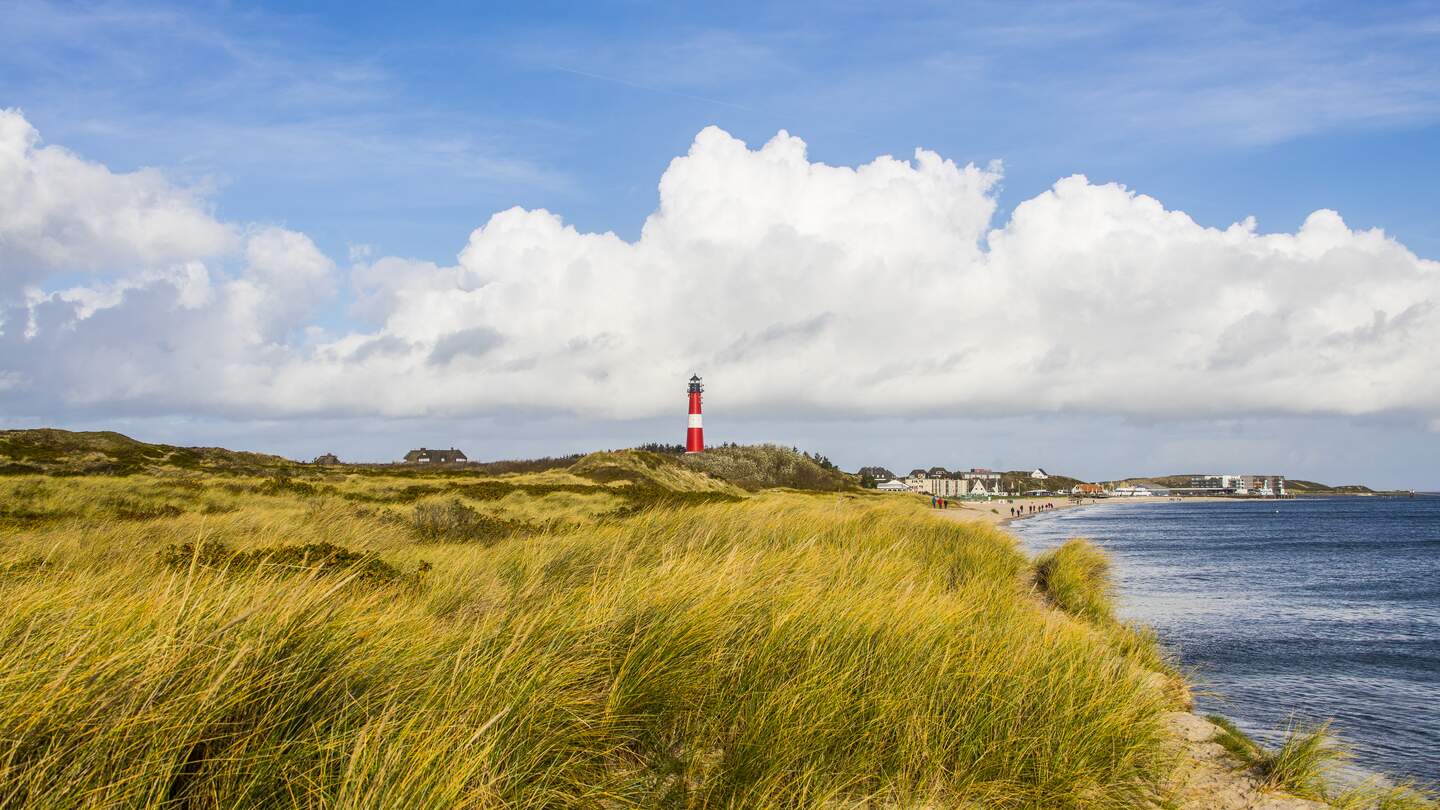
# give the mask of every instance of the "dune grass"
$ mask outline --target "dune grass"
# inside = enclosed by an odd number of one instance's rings
[[[477,540],[416,529],[415,508],[451,504],[449,490],[394,501],[346,498],[404,489],[382,481],[338,476],[311,491],[250,480],[187,478],[188,483],[134,476],[3,481],[12,502],[46,516],[0,518],[0,806],[353,807],[782,807],[848,806],[1121,807],[1148,803],[1170,768],[1160,717],[1170,706],[1138,661],[1155,655],[1152,636],[1123,636],[1048,608],[1029,595],[1028,562],[1003,531],[936,520],[907,500],[851,494],[774,493],[635,499],[613,480],[616,502],[642,506],[627,512],[590,512]],[[474,529],[479,518],[459,512],[436,520]],[[117,518],[112,496],[145,517]],[[459,495],[466,510],[499,502]]]
[[[1348,789],[1328,800],[1333,810],[1435,810],[1440,807],[1440,798],[1432,792],[1418,788],[1411,784],[1392,784],[1380,777],[1374,777]]]
[[[1114,608],[1114,588],[1108,556],[1104,550],[1081,538],[1074,538],[1055,548],[1041,554],[1033,561],[1032,578],[1038,591],[1052,605],[1081,620],[1096,633],[1104,636],[1108,644],[1135,666],[1157,677],[1167,701],[1175,708],[1188,708],[1192,703],[1189,681],[1173,654],[1162,645],[1151,628],[1118,620]]]
[[[1076,616],[1096,622],[1114,622],[1112,583],[1109,559],[1103,550],[1082,539],[1076,538],[1040,555],[1035,562],[1035,574],[1038,587],[1058,607]]]
[[[1207,718],[1222,730],[1214,740],[1246,765],[1253,768],[1261,777],[1266,788],[1280,790],[1302,798],[1326,801],[1332,793],[1328,778],[1334,766],[1349,759],[1350,753],[1330,732],[1328,722],[1312,726],[1292,724],[1279,748],[1268,749],[1246,734],[1227,718],[1210,714]]]

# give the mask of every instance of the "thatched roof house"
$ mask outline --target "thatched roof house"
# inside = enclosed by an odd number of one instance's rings
[[[405,463],[417,464],[436,463],[460,463],[467,462],[468,458],[465,453],[453,447],[447,450],[432,449],[422,448],[408,452],[404,458]]]

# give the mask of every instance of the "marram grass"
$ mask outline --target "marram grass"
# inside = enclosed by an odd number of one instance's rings
[[[1408,785],[1381,785],[1371,780],[1337,793],[1331,786],[1331,778],[1336,766],[1352,758],[1349,749],[1330,732],[1328,723],[1309,726],[1292,723],[1278,749],[1268,749],[1246,734],[1231,721],[1219,715],[1208,715],[1221,730],[1215,741],[1257,773],[1267,788],[1282,790],[1299,797],[1330,802],[1340,810],[1393,810],[1434,807],[1433,800],[1423,792]]]
[[[383,484],[339,479],[328,494],[135,479],[40,479],[24,506],[49,515],[6,523],[0,553],[0,806],[71,807],[1132,807],[1150,802],[1169,770],[1160,717],[1171,706],[1142,666],[1153,638],[1119,633],[1050,609],[1029,592],[1027,561],[1003,532],[936,520],[909,500],[850,495],[760,494],[736,502],[654,507],[611,519],[558,521],[494,541],[453,543],[415,531],[413,501],[391,504],[343,498],[349,487],[375,494]],[[166,550],[186,542],[243,551],[330,542],[420,577],[389,584],[354,572],[164,564]],[[119,519],[97,499],[123,496],[131,508],[173,504],[153,518]],[[26,481],[0,481],[8,496]]]
[[[1093,621],[1107,623],[1114,620],[1112,585],[1109,559],[1104,551],[1082,539],[1075,538],[1040,555],[1035,564],[1037,585],[1058,607],[1079,617]]]

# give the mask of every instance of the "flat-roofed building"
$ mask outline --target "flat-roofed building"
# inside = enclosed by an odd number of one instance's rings
[[[1237,475],[1208,474],[1204,475],[1191,475],[1188,491],[1209,491],[1215,494],[1230,494],[1239,490],[1244,489],[1243,476]]]
[[[1240,476],[1247,494],[1265,497],[1281,497],[1285,495],[1285,477],[1278,475],[1267,475],[1252,474]]]
[[[1191,476],[1189,487],[1175,489],[1175,494],[1198,496],[1203,495],[1249,495],[1263,497],[1280,497],[1285,495],[1285,477],[1278,475],[1238,475],[1208,474]]]
[[[940,497],[962,497],[970,494],[967,482],[961,479],[950,477],[941,478],[927,477],[924,483],[926,492],[932,495]]]

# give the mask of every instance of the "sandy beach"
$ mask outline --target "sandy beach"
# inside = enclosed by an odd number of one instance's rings
[[[952,501],[949,509],[935,509],[936,514],[954,520],[966,522],[977,521],[1000,525],[1049,512],[1092,506],[1098,504],[1122,504],[1127,505],[1160,504],[1179,501],[1190,502],[1243,502],[1242,499],[1218,497],[1144,497],[1085,499],[1076,502],[1067,497],[1034,498],[998,499],[987,502],[966,502]],[[1019,508],[1022,514],[1012,515],[1011,508]],[[1031,512],[1030,507],[1035,507],[1037,511]],[[1052,508],[1044,509],[1047,504]]]

